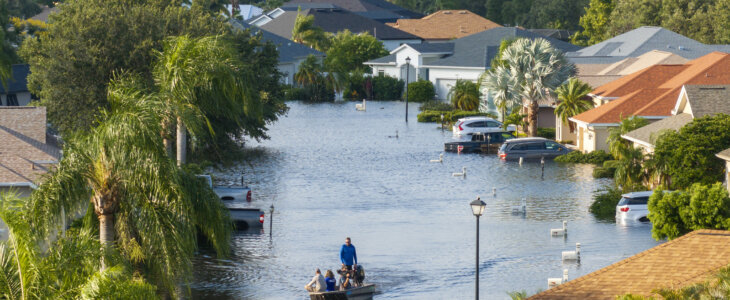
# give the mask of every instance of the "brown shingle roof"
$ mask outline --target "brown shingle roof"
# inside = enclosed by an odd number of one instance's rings
[[[459,38],[490,29],[503,26],[473,13],[467,10],[441,10],[420,19],[400,19],[393,23],[385,23],[388,25],[398,29],[420,37],[427,40],[447,40]]]
[[[714,84],[730,84],[730,54],[717,52],[713,52],[683,65],[655,65],[640,71],[613,81],[594,90],[591,94],[603,97],[618,98],[610,103],[593,109],[573,117],[573,119],[588,123],[616,123],[620,122],[621,117],[637,116],[670,116],[683,85],[688,84],[697,84],[701,85]]]
[[[61,153],[59,148],[46,142],[45,123],[45,107],[20,107],[14,108],[2,107],[0,111],[0,156],[0,183],[36,183],[40,176],[48,171],[52,163],[60,159]]]
[[[713,275],[717,270],[730,264],[730,231],[714,230],[697,230],[676,239],[650,249],[594,272],[535,295],[529,298],[534,300],[551,299],[614,299],[618,295],[629,293],[639,295],[650,296],[655,288],[679,288],[703,281]]]

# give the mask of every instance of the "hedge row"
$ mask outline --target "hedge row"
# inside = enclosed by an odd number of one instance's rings
[[[589,163],[599,165],[603,165],[606,161],[614,159],[611,154],[607,153],[603,150],[599,150],[584,154],[579,151],[573,151],[567,154],[556,157],[555,162],[574,163]]]
[[[484,116],[493,118],[497,117],[492,114],[473,111],[463,111],[459,110],[449,111],[441,111],[427,110],[418,114],[418,122],[429,122],[440,123],[442,113],[444,116],[444,122],[452,123],[461,118],[473,116]]]

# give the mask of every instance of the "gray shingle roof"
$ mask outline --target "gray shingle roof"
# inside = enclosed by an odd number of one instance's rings
[[[488,67],[493,57],[497,55],[499,47],[503,39],[520,38],[526,38],[531,39],[542,38],[547,40],[556,48],[564,52],[580,50],[580,47],[575,45],[528,31],[513,27],[500,27],[484,31],[452,41],[454,45],[454,54],[434,62],[427,64],[433,66],[479,67],[481,68]]]
[[[606,64],[615,62],[627,57],[636,57],[652,50],[659,50],[673,53],[688,59],[694,59],[705,55],[713,51],[730,52],[730,45],[707,45],[671,31],[660,27],[650,26],[643,26],[594,45],[572,52],[566,54],[570,60],[577,64]]]
[[[653,145],[658,137],[664,132],[668,130],[678,131],[679,129],[693,120],[692,114],[679,114],[655,122],[627,133],[623,136],[631,139],[636,140]]]
[[[28,92],[27,81],[27,76],[30,74],[29,65],[25,64],[14,64],[11,69],[12,73],[11,78],[7,79],[6,83],[9,93]],[[6,92],[6,88],[0,84],[0,93],[5,94]]]
[[[727,161],[730,161],[730,148],[725,150],[715,155],[718,157]]]
[[[685,85],[684,87],[687,93],[691,110],[694,117],[699,118],[708,115],[718,114],[719,113],[730,114],[730,85]]]
[[[254,33],[261,32],[263,40],[271,42],[276,46],[279,53],[279,63],[287,63],[296,61],[311,54],[317,56],[324,56],[323,53],[309,47],[297,43],[262,29],[234,19],[231,24],[236,28],[241,29],[249,29]]]
[[[454,45],[453,43],[423,43],[421,44],[408,44],[408,46],[421,53],[453,53]]]
[[[366,63],[380,64],[395,63],[396,61],[396,55],[394,54],[390,54],[390,55],[375,59],[369,61]]]
[[[271,21],[261,26],[262,29],[267,30],[282,37],[290,39],[292,35],[292,30],[298,13],[308,16],[313,14],[314,18],[314,25],[320,27],[326,32],[336,33],[347,29],[354,33],[367,32],[380,40],[400,40],[407,39],[420,40],[419,37],[391,27],[379,22],[353,13],[342,9],[308,9],[299,11],[287,11]]]

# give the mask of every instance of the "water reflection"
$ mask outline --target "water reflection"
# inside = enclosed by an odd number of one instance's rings
[[[232,256],[225,260],[214,259],[206,248],[195,260],[194,297],[209,299],[307,299],[303,288],[314,268],[335,269],[339,266],[338,252],[344,236],[351,236],[369,281],[377,284],[382,298],[421,299],[463,298],[473,297],[475,225],[468,203],[478,195],[488,204],[481,221],[480,290],[484,299],[504,299],[507,291],[524,290],[531,292],[546,288],[546,278],[560,276],[564,267],[570,269],[570,278],[576,278],[656,245],[651,238],[650,226],[625,226],[596,221],[588,211],[592,192],[609,181],[591,177],[592,167],[587,165],[563,165],[547,160],[543,180],[539,162],[502,162],[494,155],[445,153],[443,163],[429,163],[443,152],[443,142],[451,140],[450,132],[442,133],[435,124],[416,123],[414,110],[407,125],[403,120],[404,104],[384,102],[371,105],[384,108],[357,113],[352,103],[311,105],[293,102],[288,116],[271,127],[271,140],[252,145],[261,149],[261,157],[251,163],[239,166],[253,190],[253,206],[266,209],[273,203],[276,208],[273,223],[273,239],[268,236],[268,215],[264,234],[241,233],[234,236]],[[561,251],[573,249],[576,242],[581,242],[581,264],[562,264]],[[568,220],[569,235],[565,238],[551,238],[549,229],[561,227],[561,220]],[[519,204],[526,197],[525,214],[513,214],[510,206]],[[469,175],[465,178],[453,177],[464,165]],[[398,130],[399,138],[387,138]]]

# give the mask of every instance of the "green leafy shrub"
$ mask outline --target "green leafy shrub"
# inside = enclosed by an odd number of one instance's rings
[[[408,84],[408,100],[412,102],[424,102],[433,100],[435,96],[435,90],[433,85],[430,81],[426,80],[417,80],[419,81],[412,82]]]
[[[593,198],[594,200],[589,209],[589,210],[597,219],[605,221],[615,221],[615,213],[616,207],[622,196],[622,191],[614,187],[603,189],[594,192]]]
[[[393,77],[387,76],[376,76],[372,78],[373,94],[373,100],[400,100],[404,85],[404,81],[398,79]]]
[[[451,105],[451,104],[437,100],[431,100],[433,101],[429,101],[422,103],[423,104],[419,107],[419,111],[428,111],[426,110],[435,111],[452,111],[456,109]]]
[[[579,151],[573,151],[567,154],[561,155],[555,158],[555,162],[572,163],[587,163],[601,165],[606,161],[615,159],[609,154],[602,150],[598,150],[585,154]]]
[[[693,230],[704,229],[730,229],[730,197],[725,187],[720,182],[712,185],[704,185],[696,182],[686,191],[666,192],[659,189],[650,197],[648,205],[649,213],[648,218],[653,223],[652,236],[658,240],[665,239],[674,239]]]
[[[443,114],[444,116],[444,122],[448,123],[452,123],[461,118],[473,116],[482,116],[494,118],[497,117],[490,113],[486,113],[471,111],[462,111],[458,110],[450,111],[437,111],[427,110],[418,114],[417,118],[419,122],[431,122],[440,123],[441,121],[440,115]]]
[[[555,128],[537,128],[537,136],[549,139],[554,140],[556,135],[556,131]]]
[[[368,97],[367,92],[365,88],[367,78],[364,77],[362,73],[353,73],[347,77],[344,83],[343,92],[343,98],[351,100],[361,100]]]
[[[595,167],[591,175],[595,178],[613,178],[615,172],[615,168],[613,168]]]
[[[303,88],[289,85],[289,86],[284,87],[284,99],[287,100],[304,100],[308,98],[307,93],[307,91]]]
[[[458,79],[456,83],[450,90],[448,96],[453,106],[457,108],[462,110],[473,111],[478,109],[481,95],[478,84],[468,80]]]

